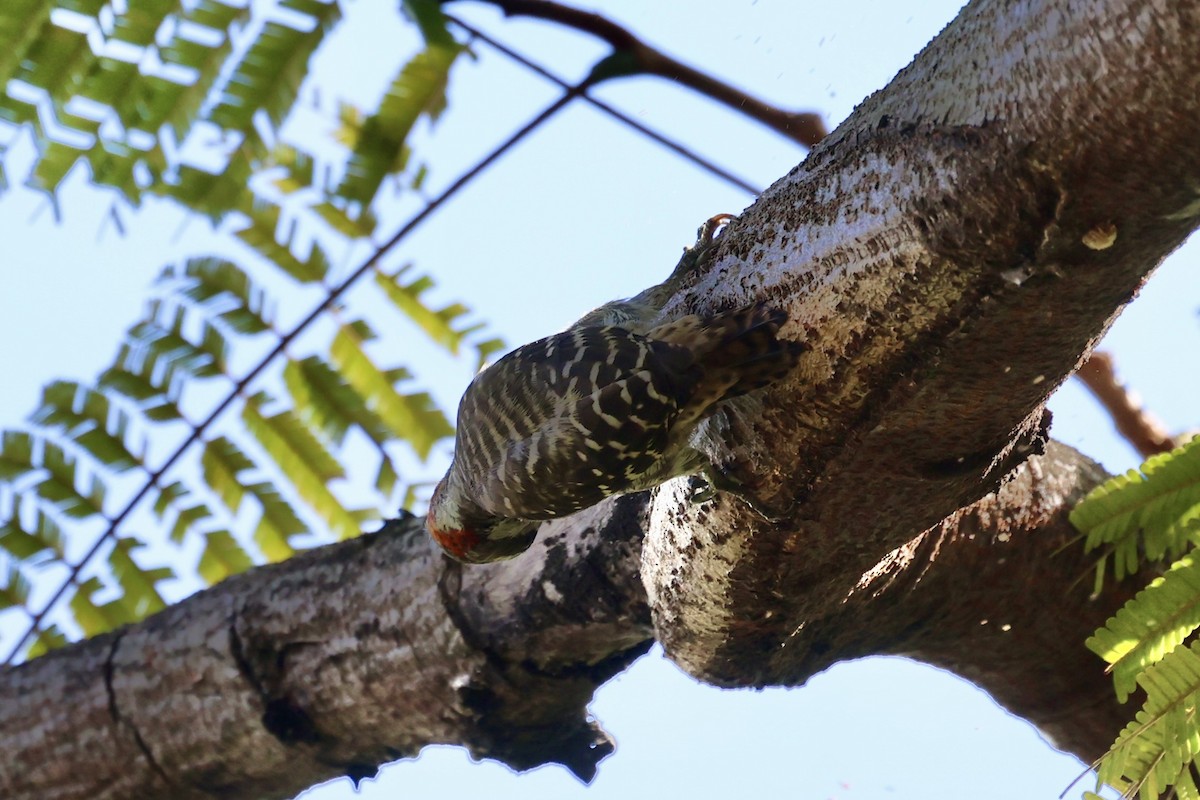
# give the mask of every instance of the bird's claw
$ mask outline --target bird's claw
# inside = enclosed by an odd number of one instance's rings
[[[701,505],[714,499],[717,494],[717,488],[710,482],[701,478],[699,485],[694,483],[691,487],[692,494],[689,499],[692,504]]]
[[[697,269],[708,255],[712,248],[717,234],[721,228],[732,220],[737,218],[735,214],[721,213],[709,218],[697,229],[697,240],[693,245],[685,248],[684,253],[668,281],[674,280]]]
[[[773,524],[778,524],[786,518],[789,511],[779,512],[763,507],[745,488],[741,482],[725,471],[713,466],[696,477],[700,483],[693,482],[690,500],[693,504],[700,505],[714,499],[719,492],[727,492],[739,498],[749,510],[764,521]]]

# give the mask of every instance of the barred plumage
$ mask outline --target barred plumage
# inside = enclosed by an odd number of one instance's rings
[[[460,403],[454,462],[433,495],[426,525],[446,551],[463,561],[484,562],[513,557],[531,546],[539,521],[566,516],[616,494],[647,489],[670,478],[699,471],[706,463],[687,443],[698,424],[721,402],[761,387],[787,373],[802,347],[775,336],[786,318],[784,312],[757,304],[708,318],[691,315],[640,333],[636,319],[621,325],[592,324],[601,317],[590,315],[573,328],[519,348],[476,376]]]

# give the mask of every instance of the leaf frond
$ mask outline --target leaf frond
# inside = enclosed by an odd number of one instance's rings
[[[1137,676],[1148,666],[1161,660],[1200,626],[1200,562],[1193,553],[1175,562],[1169,572],[1155,580],[1122,607],[1106,625],[1087,640],[1086,645],[1112,665],[1116,691],[1120,701],[1124,702],[1135,687]]]
[[[1086,536],[1085,550],[1092,550],[1107,544],[1112,546],[1111,562],[1114,575],[1119,579],[1138,570],[1145,559],[1152,561],[1178,558],[1193,543],[1200,526],[1200,439],[1194,439],[1179,449],[1147,459],[1139,469],[1111,479],[1095,489],[1077,505],[1070,515],[1070,522]]]

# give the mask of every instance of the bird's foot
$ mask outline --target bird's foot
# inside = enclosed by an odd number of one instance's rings
[[[707,248],[711,245],[718,231],[731,221],[736,219],[736,215],[729,213],[721,213],[711,217],[697,229],[697,241],[694,247],[701,248]]]
[[[785,519],[790,509],[779,511],[766,507],[750,494],[742,482],[723,470],[715,466],[710,466],[701,473],[692,484],[692,494],[690,499],[693,504],[703,504],[715,498],[718,492],[726,492],[736,496],[757,516],[768,523],[777,524]]]
[[[692,504],[697,505],[701,505],[714,499],[717,494],[717,490],[713,484],[701,477],[697,476],[691,483],[690,488],[692,493],[689,499]]]
[[[668,279],[668,283],[679,280],[683,276],[697,270],[712,250],[717,233],[731,220],[736,219],[736,215],[725,213],[715,215],[707,220],[697,229],[697,241],[692,245],[685,248],[683,255],[672,273],[672,277]]]

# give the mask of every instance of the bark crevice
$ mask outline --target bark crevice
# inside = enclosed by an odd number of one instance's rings
[[[121,714],[114,681],[116,656],[124,635],[124,630],[118,630],[113,633],[103,667],[103,680],[108,703],[109,715],[115,730],[119,733],[125,731],[132,740],[147,764],[168,787],[175,783],[158,762],[148,744],[135,724]]]

